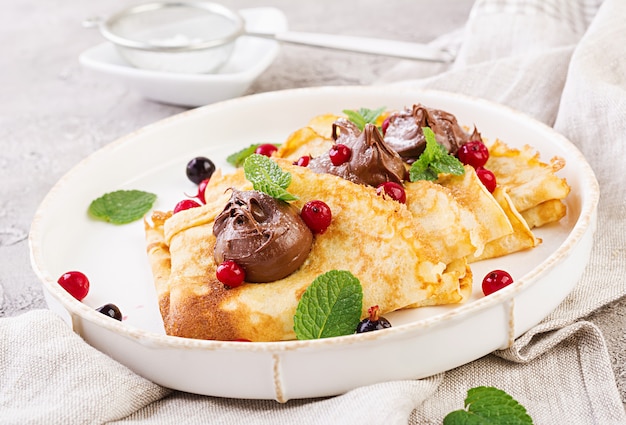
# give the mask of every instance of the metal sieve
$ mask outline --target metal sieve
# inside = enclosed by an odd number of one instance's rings
[[[244,19],[235,11],[215,2],[198,0],[181,0],[177,1],[152,2],[136,5],[123,10],[106,19],[94,18],[85,21],[84,26],[99,27],[101,34],[116,46],[119,52],[131,65],[145,69],[185,73],[208,73],[216,70],[227,61],[233,50],[235,41],[242,35],[272,39],[282,42],[401,58],[437,62],[451,62],[455,56],[450,52],[424,44],[374,38],[286,31],[278,33],[246,32]]]

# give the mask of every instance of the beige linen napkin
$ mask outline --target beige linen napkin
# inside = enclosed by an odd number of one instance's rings
[[[557,128],[582,150],[596,172],[602,189],[596,242],[589,265],[576,289],[547,319],[518,339],[510,349],[497,352],[454,370],[423,380],[392,382],[360,388],[337,397],[311,400],[292,400],[282,405],[274,401],[231,400],[169,391],[147,382],[87,345],[50,311],[37,311],[0,321],[0,423],[15,424],[202,424],[206,423],[235,424],[441,424],[446,413],[461,408],[468,388],[490,384],[508,392],[526,407],[536,424],[626,424],[626,418],[601,332],[583,318],[598,308],[626,294],[626,227],[623,216],[626,212],[623,162],[626,155],[626,62],[623,58],[626,6],[623,0],[592,1],[588,0],[478,0],[464,30],[439,39],[435,43],[459,46],[458,58],[448,70],[439,65],[404,62],[387,74],[381,83],[405,80],[403,84],[468,93],[509,105]]]

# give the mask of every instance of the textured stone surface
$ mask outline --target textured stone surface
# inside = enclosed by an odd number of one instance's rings
[[[99,33],[81,27],[82,19],[97,15],[106,15],[129,4],[128,0],[46,0],[4,0],[0,9],[0,42],[2,46],[0,79],[0,316],[14,316],[31,309],[45,308],[41,287],[30,265],[27,236],[36,208],[56,181],[81,159],[108,143],[145,125],[179,112],[182,108],[145,101],[140,96],[117,83],[106,81],[80,67],[76,58],[85,49],[101,42]],[[426,42],[463,24],[472,4],[471,0],[422,0],[411,2],[411,8],[419,13],[406,13],[406,0],[368,0],[355,2],[324,0],[316,1],[271,0],[265,1],[240,0],[223,2],[233,7],[277,6],[288,16],[290,28],[296,30],[374,36]],[[359,84],[370,84],[397,62],[393,59],[304,47],[284,45],[276,61],[252,86],[250,93],[309,86]],[[599,325],[605,334],[622,397],[626,401],[626,300],[622,299],[591,316],[590,320]]]

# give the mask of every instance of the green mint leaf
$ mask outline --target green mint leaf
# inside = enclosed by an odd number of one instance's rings
[[[244,163],[245,159],[252,155],[255,151],[260,145],[260,143],[256,143],[242,149],[241,150],[230,155],[225,160],[230,164],[236,167],[240,167]]]
[[[107,193],[91,202],[88,208],[88,213],[94,218],[115,224],[126,224],[137,220],[143,217],[152,207],[156,199],[156,195],[151,193],[137,190],[120,190],[113,192]]]
[[[461,162],[455,157],[449,154],[443,146],[437,142],[433,131],[427,127],[422,128],[426,142],[426,146],[424,152],[420,156],[411,166],[409,170],[409,175],[410,181],[425,180],[433,181],[438,179],[438,174],[443,173],[458,175],[463,175],[465,170]]]
[[[460,175],[464,174],[465,170],[462,163],[455,157],[451,155],[447,154],[440,157],[436,160],[431,163],[430,167],[438,173],[443,173],[456,175]]]
[[[254,189],[265,193],[277,199],[285,201],[291,201],[296,200],[299,198],[286,190],[291,182],[291,174],[287,172],[283,172],[279,165],[266,156],[254,153],[247,157],[243,164],[245,177],[252,183]]]
[[[332,337],[353,334],[359,322],[362,309],[362,303],[363,293],[361,285],[358,279],[348,271],[342,270],[332,270],[317,277],[306,290],[299,301],[294,318],[294,330],[298,339],[312,339]]]
[[[244,161],[251,155],[255,153],[256,149],[262,144],[260,143],[255,143],[232,154],[227,157],[226,160],[227,162],[235,167],[239,167],[243,165]],[[280,147],[280,144],[273,144],[277,147]]]
[[[351,110],[344,110],[342,111],[348,118],[351,121],[362,131],[367,123],[375,124],[376,121],[381,114],[385,111],[386,107],[382,107],[374,110],[366,108],[361,108],[357,111]]]
[[[487,387],[481,386],[469,390],[465,401],[465,406],[467,410],[458,410],[450,413],[444,418],[443,425],[497,425],[501,424],[512,425],[533,425],[532,419],[527,413],[525,408],[504,391],[494,387]]]

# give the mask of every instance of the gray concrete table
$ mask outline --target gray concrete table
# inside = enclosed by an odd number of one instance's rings
[[[126,0],[46,0],[3,0],[0,11],[0,316],[14,316],[32,309],[46,308],[40,284],[30,265],[27,237],[34,213],[45,195],[59,178],[80,160],[106,144],[145,125],[182,111],[182,108],[147,101],[119,83],[105,81],[80,67],[77,58],[82,51],[102,41],[97,32],[84,30],[80,23],[87,17],[109,14],[134,2]],[[224,1],[234,8],[265,6],[277,6],[285,12],[291,29],[297,30],[372,36],[425,42],[464,24],[473,0],[415,0],[410,6],[421,11],[419,22],[410,14],[403,13],[408,2],[401,0],[368,0],[356,2],[324,0],[312,1],[268,0],[261,3],[250,0]],[[370,84],[397,62],[393,59],[304,47],[284,45],[276,61],[252,86],[249,93],[308,86]],[[588,318],[603,330],[613,362],[622,400],[626,400],[626,334],[626,300],[622,299]]]

